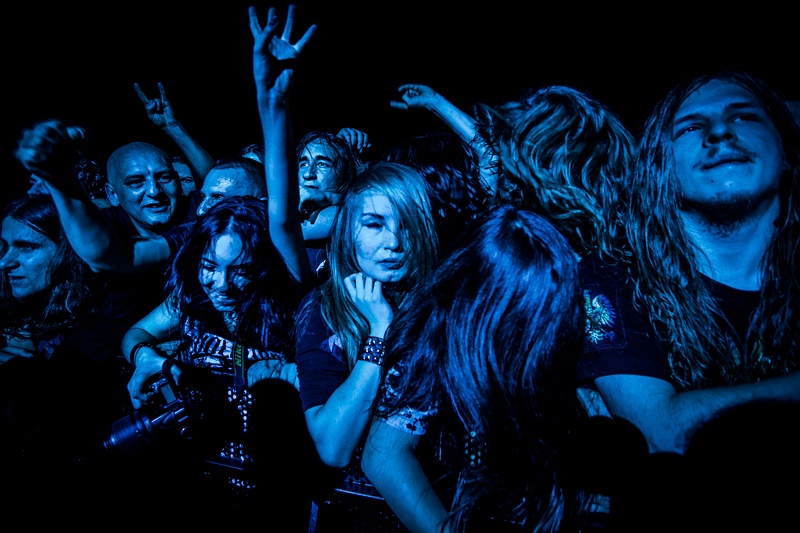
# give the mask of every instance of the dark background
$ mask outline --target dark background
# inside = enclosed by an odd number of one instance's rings
[[[793,14],[756,3],[735,10],[732,2],[678,13],[679,6],[626,3],[626,7],[496,0],[477,2],[330,2],[298,0],[293,41],[313,22],[319,27],[296,71],[292,107],[295,136],[314,129],[358,128],[368,133],[373,144],[369,157],[377,157],[394,142],[442,125],[426,111],[396,111],[388,106],[402,83],[427,84],[464,110],[476,102],[497,103],[517,96],[524,88],[556,83],[571,85],[587,91],[611,106],[634,133],[654,103],[679,77],[718,63],[743,63],[762,72],[789,98],[800,99],[800,85],[797,81],[797,34]],[[215,156],[220,157],[261,139],[251,71],[251,37],[246,6],[255,4],[264,22],[268,6],[274,5],[283,21],[288,3],[227,0],[195,2],[28,2],[5,8],[2,23],[5,42],[2,155],[8,192],[25,191],[28,175],[12,156],[22,129],[41,119],[56,118],[88,129],[90,157],[103,164],[112,150],[135,139],[154,143],[174,155],[178,151],[170,139],[150,122],[132,86],[137,81],[150,98],[158,96],[157,82],[162,82],[178,119]]]

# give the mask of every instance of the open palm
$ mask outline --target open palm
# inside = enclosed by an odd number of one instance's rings
[[[266,25],[262,27],[254,7],[249,7],[250,25],[252,34],[254,38],[253,59],[253,68],[256,81],[260,83],[266,88],[283,96],[288,91],[292,74],[292,62],[298,58],[309,40],[316,30],[316,25],[311,25],[300,39],[294,44],[290,44],[290,39],[294,16],[294,5],[289,5],[286,22],[281,37],[276,37],[279,22],[275,8],[269,8]]]

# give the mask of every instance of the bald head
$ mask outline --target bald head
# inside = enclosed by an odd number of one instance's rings
[[[197,214],[201,215],[221,200],[234,197],[242,197],[267,198],[267,192],[264,165],[246,157],[241,157],[218,161],[205,177],[201,191],[204,199],[197,209]]]
[[[107,162],[107,183],[106,187],[108,198],[112,205],[122,207],[142,235],[159,234],[171,224],[182,191],[179,179],[171,164],[169,157],[164,151],[151,144],[142,142],[133,142],[120,147],[112,153]]]
[[[151,144],[143,142],[133,142],[122,146],[115,150],[108,158],[106,173],[108,181],[115,185],[123,178],[131,164],[138,166],[143,162],[152,160],[153,161],[163,160],[168,167],[170,164],[170,158],[163,150]]]

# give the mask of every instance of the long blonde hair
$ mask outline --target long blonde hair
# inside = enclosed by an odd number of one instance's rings
[[[356,222],[362,213],[362,196],[366,191],[381,193],[390,200],[400,219],[399,237],[402,241],[407,263],[407,274],[394,288],[384,285],[384,294],[390,293],[388,300],[395,305],[400,305],[408,286],[416,284],[427,278],[437,260],[438,250],[438,241],[429,198],[429,186],[420,173],[404,165],[387,162],[378,162],[357,177],[353,185],[346,193],[332,226],[330,241],[327,248],[330,271],[329,277],[319,288],[323,316],[330,327],[337,334],[350,369],[354,366],[357,354],[369,334],[369,326],[364,316],[357,310],[344,286],[344,278],[361,270],[356,256]]]

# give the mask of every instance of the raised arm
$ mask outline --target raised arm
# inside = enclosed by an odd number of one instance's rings
[[[197,185],[199,189],[205,177],[214,165],[215,160],[184,127],[175,117],[172,107],[166,96],[163,85],[159,81],[158,86],[161,98],[148,99],[138,83],[134,83],[134,88],[143,104],[150,120],[173,139],[200,181]]]
[[[160,236],[136,241],[122,240],[95,203],[90,198],[75,175],[75,166],[80,158],[80,151],[85,139],[85,132],[79,128],[65,125],[60,121],[54,119],[40,122],[24,131],[15,151],[15,156],[26,169],[40,177],[44,182],[54,201],[68,240],[76,252],[94,271],[135,272],[163,267],[171,254],[167,241]]]
[[[635,424],[644,434],[648,442],[651,452],[674,452],[683,453],[690,432],[724,408],[758,399],[778,399],[800,401],[800,372],[752,383],[677,393],[671,384],[663,380],[651,377],[630,375],[607,375],[594,380],[603,400],[611,414],[624,418]]]
[[[479,158],[481,169],[481,177],[487,190],[494,194],[497,187],[497,178],[493,155],[487,143],[479,133],[475,119],[428,86],[415,84],[406,84],[398,88],[401,95],[399,100],[390,101],[390,107],[397,109],[407,110],[412,108],[428,110],[440,119],[452,130],[457,134],[462,141],[468,145]]]
[[[262,27],[254,7],[249,7],[250,27],[254,38],[253,57],[253,71],[256,84],[258,107],[263,130],[265,151],[264,160],[269,200],[269,226],[272,239],[292,275],[303,287],[311,288],[312,276],[304,241],[299,210],[299,188],[296,157],[294,153],[293,138],[288,103],[288,97],[294,65],[302,50],[316,30],[315,24],[310,26],[296,44],[289,44],[294,15],[294,6],[290,4],[282,36],[276,36],[279,21],[274,8],[269,8],[266,26]]]

